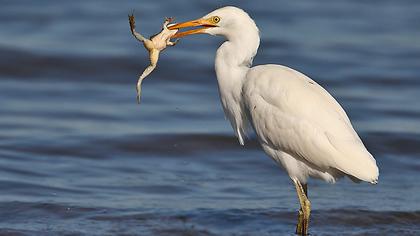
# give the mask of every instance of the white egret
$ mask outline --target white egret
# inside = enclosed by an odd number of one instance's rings
[[[188,35],[201,33],[224,36],[226,39],[216,52],[215,67],[222,106],[241,144],[243,145],[248,124],[251,124],[262,147],[267,154],[285,169],[295,185],[300,204],[296,233],[300,235],[307,235],[308,231],[310,211],[310,203],[307,192],[307,181],[309,177],[318,178],[334,184],[339,177],[347,176],[355,182],[365,181],[373,184],[377,183],[379,171],[375,160],[365,147],[352,125],[344,110],[334,98],[324,89],[314,81],[300,72],[284,66],[271,64],[251,67],[253,59],[257,52],[260,42],[259,31],[255,23],[246,12],[236,7],[228,6],[216,10],[198,19],[173,25],[168,29],[178,29],[195,27],[186,31],[177,33],[172,37],[183,37]]]

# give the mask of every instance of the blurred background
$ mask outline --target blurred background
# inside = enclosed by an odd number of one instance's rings
[[[293,235],[298,205],[294,188],[287,175],[266,156],[254,140],[248,141],[244,147],[239,145],[220,105],[213,64],[216,49],[223,39],[204,35],[183,38],[177,46],[166,50],[162,55],[157,68],[143,83],[142,105],[136,105],[135,83],[148,62],[146,50],[130,35],[127,14],[135,10],[138,31],[148,36],[158,32],[165,16],[173,16],[179,21],[195,19],[223,5],[235,5],[244,9],[254,18],[261,32],[261,46],[253,64],[275,63],[289,66],[306,74],[324,86],[342,104],[367,147],[377,159],[381,174],[378,185],[354,184],[346,179],[333,186],[316,180],[309,182],[313,211],[310,232],[315,235],[419,235],[420,209],[420,102],[420,1],[413,1],[277,1],[141,1],[75,1],[30,0],[24,1],[2,1],[0,15],[0,235]]]

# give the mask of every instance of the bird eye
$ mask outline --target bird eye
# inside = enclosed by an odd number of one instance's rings
[[[216,16],[213,16],[212,19],[213,22],[216,23],[220,22],[220,17]]]

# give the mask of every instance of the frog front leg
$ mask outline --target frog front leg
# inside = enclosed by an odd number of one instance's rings
[[[179,39],[177,39],[173,42],[170,41],[170,38],[168,38],[167,43],[166,41],[167,46],[175,46],[179,41]]]
[[[174,21],[174,18],[172,17],[166,17],[162,27],[164,31],[171,31],[168,29],[168,25]],[[170,41],[171,38],[169,37],[166,41],[166,45],[169,46],[175,46],[179,41],[179,39],[177,39],[173,42]]]
[[[169,30],[167,27],[169,24],[173,22],[175,18],[173,17],[165,17],[165,20],[162,26],[162,29],[165,30]]]

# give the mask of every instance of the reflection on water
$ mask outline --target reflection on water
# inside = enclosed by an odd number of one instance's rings
[[[149,1],[103,2],[77,1],[59,3],[49,0],[35,3],[7,2],[0,8],[0,98],[0,189],[0,235],[86,234],[195,235],[283,235],[293,233],[298,204],[293,187],[285,173],[263,154],[255,140],[249,141],[245,147],[239,146],[219,104],[213,65],[214,53],[221,40],[202,35],[184,39],[176,47],[166,50],[160,60],[159,68],[143,83],[143,102],[139,107],[135,100],[135,85],[138,75],[148,63],[146,52],[130,35],[126,14],[135,8],[139,28],[145,35],[156,33],[164,16],[175,16],[180,21],[196,18],[219,6],[213,2],[191,2],[184,0],[178,3]],[[420,36],[416,23],[420,20],[419,3],[331,1],[327,3],[268,1],[263,4],[255,2],[240,3],[256,21],[261,31],[262,43],[254,64],[273,63],[285,64],[302,71],[319,82],[335,96],[347,111],[365,143],[377,159],[381,170],[380,185],[354,184],[346,179],[332,186],[315,180],[310,183],[310,194],[314,208],[311,232],[315,235],[419,235],[418,223],[420,219],[419,195],[420,145],[420,89],[420,45],[416,41]]]

